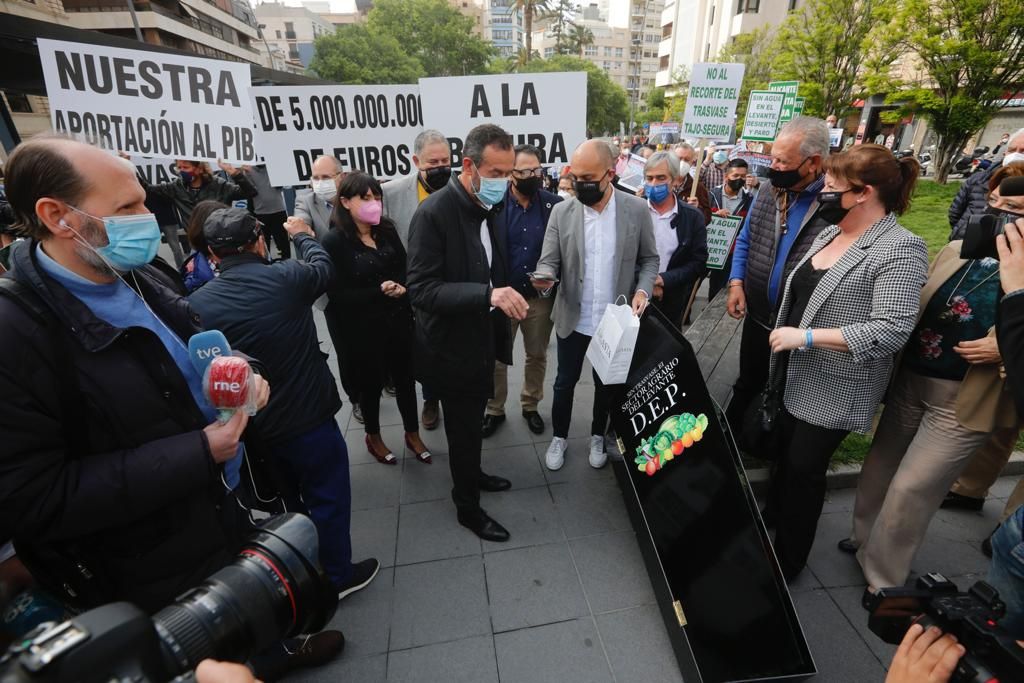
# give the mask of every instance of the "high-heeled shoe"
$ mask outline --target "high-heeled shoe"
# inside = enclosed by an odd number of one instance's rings
[[[397,465],[397,459],[392,452],[388,451],[383,455],[378,453],[375,449],[371,441],[371,436],[366,434],[365,441],[369,453],[379,462],[386,465]]]
[[[414,455],[417,460],[425,464],[432,464],[432,456],[428,449],[421,452],[417,452],[411,443],[410,439],[407,435],[405,438],[405,445]]]

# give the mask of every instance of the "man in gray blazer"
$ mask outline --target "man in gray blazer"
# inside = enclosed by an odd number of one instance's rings
[[[441,132],[433,129],[425,129],[414,139],[413,162],[417,169],[416,173],[403,178],[384,183],[382,187],[384,212],[394,223],[402,244],[408,250],[409,245],[408,238],[412,218],[421,202],[432,193],[445,187],[451,178],[451,153],[449,141]],[[423,407],[421,422],[425,429],[432,430],[438,427],[440,416],[439,400],[428,387],[423,386]]]
[[[336,157],[323,155],[317,158],[312,165],[311,189],[297,194],[295,204],[295,216],[313,228],[317,240],[321,242],[329,230],[334,204],[337,194],[337,185],[343,173],[341,163]]]
[[[546,467],[557,471],[564,463],[575,388],[580,377],[587,349],[606,307],[621,296],[631,301],[634,314],[639,315],[647,304],[659,271],[659,259],[649,210],[645,201],[613,187],[615,156],[607,143],[592,139],[580,145],[572,155],[571,168],[577,196],[553,207],[533,284],[540,291],[550,290],[556,277],[559,283],[552,315],[557,338],[558,369],[554,386],[552,412],[553,438],[546,455]],[[593,468],[603,467],[607,460],[604,444],[609,409],[606,391],[595,373],[595,392],[589,461]]]

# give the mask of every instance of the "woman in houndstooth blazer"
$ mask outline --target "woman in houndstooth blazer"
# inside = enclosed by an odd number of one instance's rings
[[[781,300],[776,329],[771,334],[771,377],[784,383],[783,409],[779,425],[783,442],[773,475],[766,520],[776,522],[775,552],[785,577],[791,581],[802,571],[812,545],[825,494],[827,466],[833,453],[850,431],[867,432],[887,386],[895,354],[903,348],[916,322],[921,289],[926,280],[929,259],[924,241],[898,224],[895,215],[906,210],[919,168],[915,159],[897,160],[889,149],[868,143],[827,159],[825,187],[819,196],[820,214],[834,224],[822,231],[803,260],[789,275]]]

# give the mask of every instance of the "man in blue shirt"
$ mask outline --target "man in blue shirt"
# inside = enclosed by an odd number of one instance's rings
[[[727,311],[734,319],[746,318],[741,338],[740,370],[727,415],[732,425],[739,425],[749,403],[763,390],[768,379],[770,352],[768,340],[786,278],[803,257],[827,222],[817,217],[817,198],[824,181],[822,166],[829,153],[829,136],[827,124],[821,119],[800,116],[781,127],[771,151],[772,161],[768,174],[773,188],[762,188],[748,214],[735,245],[728,292]]]
[[[551,318],[553,298],[539,296],[529,281],[540,255],[549,216],[554,205],[563,199],[540,188],[543,182],[542,151],[535,146],[523,144],[515,148],[515,165],[503,205],[495,221],[496,239],[505,242],[508,262],[509,285],[517,290],[530,304],[525,320],[511,320],[513,343],[517,330],[521,331],[526,355],[523,387],[520,398],[523,416],[532,432],[540,435],[546,425],[536,409],[542,398],[550,335],[553,325]],[[483,438],[491,436],[505,419],[505,404],[507,396],[507,365],[497,360],[494,378],[494,396],[488,403],[483,423]]]

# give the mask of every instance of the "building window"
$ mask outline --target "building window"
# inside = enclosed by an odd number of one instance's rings
[[[789,11],[792,11],[796,9],[797,4],[797,0],[789,0],[789,4],[788,7]]]
[[[3,91],[5,96],[10,110],[13,113],[32,113],[32,108],[27,96],[21,93],[16,93],[7,91]]]
[[[553,56],[555,51],[553,47],[546,47],[544,50],[544,54],[545,58],[549,58]]]
[[[619,47],[615,49],[615,56],[620,58],[624,56],[623,53],[623,48]]]
[[[589,57],[597,56],[597,47],[589,45],[584,48],[584,55]]]
[[[737,14],[748,13],[759,13],[759,8],[760,0],[739,0],[737,10]]]

